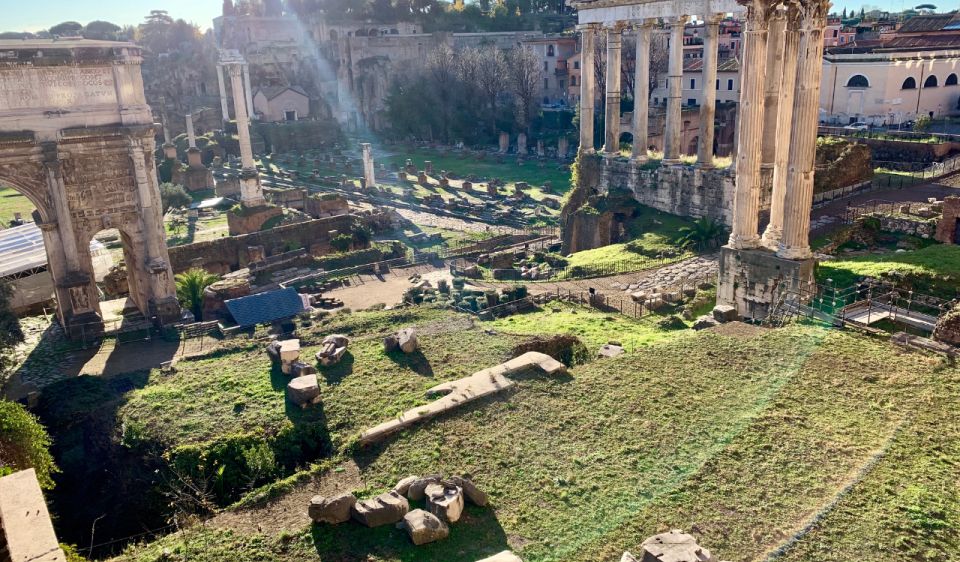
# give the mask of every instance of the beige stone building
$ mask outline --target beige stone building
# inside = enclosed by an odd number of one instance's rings
[[[293,86],[291,87],[268,87],[257,89],[253,96],[253,102],[254,110],[260,120],[268,122],[295,121],[310,117],[310,103],[309,96],[299,87]]]
[[[552,105],[566,107],[572,107],[576,103],[570,96],[571,77],[580,73],[578,68],[576,74],[571,72],[573,61],[580,62],[577,56],[577,38],[570,36],[548,36],[540,38],[526,40],[523,44],[537,54],[540,58],[542,66],[542,90],[541,94],[543,105]]]

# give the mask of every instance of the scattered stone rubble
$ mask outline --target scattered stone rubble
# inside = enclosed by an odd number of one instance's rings
[[[391,524],[406,532],[414,545],[422,545],[447,538],[450,532],[449,524],[457,522],[461,517],[466,500],[480,507],[488,505],[487,495],[476,487],[467,476],[455,476],[447,479],[438,474],[421,477],[411,475],[401,480],[390,490],[371,499],[358,501],[351,492],[329,497],[316,495],[309,501],[308,514],[315,524],[340,524],[352,520],[371,528]],[[410,509],[410,502],[425,502],[426,509]]]
[[[597,358],[613,358],[624,354],[625,351],[620,343],[615,341],[611,341],[601,346],[597,354]]]
[[[303,409],[320,401],[320,390],[315,368],[310,365],[299,360],[300,354],[300,339],[288,339],[290,340],[275,341],[268,345],[266,351],[274,365],[279,364],[282,372],[292,377],[286,388],[286,395],[289,400]]]
[[[317,361],[323,366],[333,366],[340,362],[347,350],[349,344],[349,340],[346,336],[338,334],[333,334],[325,337],[321,345],[321,349],[316,355]]]

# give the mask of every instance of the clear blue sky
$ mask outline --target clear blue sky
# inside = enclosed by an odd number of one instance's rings
[[[93,20],[106,20],[122,26],[139,24],[151,9],[166,9],[172,17],[193,22],[203,29],[211,27],[212,18],[220,14],[222,0],[0,0],[0,4],[11,4],[2,10],[3,16],[0,20],[0,31],[36,31],[46,29],[61,22],[73,20],[85,24]],[[836,11],[859,9],[864,5],[868,11],[877,7],[884,10],[897,11],[916,5],[926,0],[876,0],[866,3],[855,0],[834,0]],[[942,11],[949,9],[954,0],[939,0],[932,2]]]
[[[0,6],[4,6],[0,20],[0,31],[37,31],[45,29],[64,21],[77,21],[84,25],[93,20],[106,20],[121,26],[140,24],[151,9],[166,9],[172,17],[192,22],[204,29],[211,27],[213,18],[219,15],[222,7],[222,0],[0,0]]]

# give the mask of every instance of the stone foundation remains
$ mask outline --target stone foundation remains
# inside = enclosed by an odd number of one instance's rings
[[[749,249],[739,250],[726,246],[721,249],[717,305],[734,305],[738,314],[745,319],[762,320],[767,317],[775,300],[777,289],[786,284],[790,287],[797,288],[802,285],[811,285],[815,282],[814,277],[815,259],[791,260],[778,257],[773,252],[763,249]]]

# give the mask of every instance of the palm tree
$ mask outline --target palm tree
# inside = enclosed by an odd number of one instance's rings
[[[687,248],[694,245],[699,250],[715,247],[716,243],[723,237],[726,231],[726,227],[721,223],[707,217],[703,217],[694,221],[692,225],[679,228],[678,231],[681,235],[678,241],[681,246]]]
[[[202,315],[203,292],[205,288],[219,280],[219,276],[200,268],[193,268],[175,276],[176,288],[177,296],[182,306],[187,307],[192,311],[196,320],[200,322]]]

